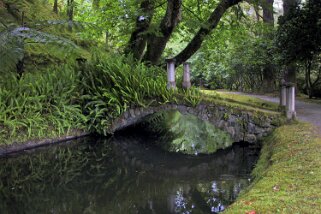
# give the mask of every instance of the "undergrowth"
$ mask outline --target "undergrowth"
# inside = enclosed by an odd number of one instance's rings
[[[129,108],[155,106],[168,103],[185,104],[195,106],[200,102],[200,98],[198,90],[194,88],[187,90],[177,89],[179,90],[166,90],[166,72],[162,69],[158,67],[148,67],[144,64],[135,62],[132,58],[117,55],[100,53],[98,52],[84,68],[82,74],[83,102],[85,112],[89,117],[89,129],[105,135],[108,134],[109,127],[114,119],[118,117]]]
[[[0,138],[4,144],[10,144],[14,142],[23,142],[30,139],[37,139],[64,135],[75,129],[79,129],[106,135],[112,122],[130,107],[144,107],[161,105],[167,103],[177,103],[195,106],[200,102],[199,92],[194,87],[190,90],[166,90],[166,72],[159,67],[148,67],[135,61],[129,57],[120,56],[115,54],[108,54],[93,50],[95,54],[88,62],[77,65],[51,66],[46,70],[25,73],[19,81],[13,73],[2,74],[0,82]]]
[[[77,97],[79,97],[77,83],[78,79],[76,73],[72,67],[64,66],[60,67],[51,67],[46,71],[26,74],[18,81],[16,76],[9,73],[2,80],[0,86],[0,137],[5,144],[24,141],[28,139],[35,139],[53,136],[60,136],[67,133],[73,129],[83,129],[87,119],[83,114]]]

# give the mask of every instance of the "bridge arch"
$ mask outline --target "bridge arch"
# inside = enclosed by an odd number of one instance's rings
[[[185,115],[188,114],[192,114],[202,120],[208,121],[216,127],[228,133],[235,142],[244,141],[252,143],[256,142],[271,133],[273,129],[280,125],[281,114],[276,112],[274,113],[260,113],[236,109],[229,107],[219,106],[212,104],[201,104],[195,107],[191,107],[183,105],[165,104],[157,107],[139,108],[132,108],[123,113],[120,117],[113,121],[109,132],[113,133],[120,130],[138,123],[142,121],[147,116],[161,111],[172,110],[176,110]]]

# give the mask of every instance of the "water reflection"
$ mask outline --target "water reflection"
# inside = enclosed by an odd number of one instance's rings
[[[216,213],[221,211],[232,202],[243,188],[249,185],[249,173],[257,158],[257,150],[238,144],[227,150],[218,152],[214,155],[193,157],[168,153],[162,151],[155,147],[149,145],[151,139],[139,136],[121,136],[111,139],[86,139],[76,144],[57,146],[10,158],[1,160],[0,179],[0,213],[131,213]]]

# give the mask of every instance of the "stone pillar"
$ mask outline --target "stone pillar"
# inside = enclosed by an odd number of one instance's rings
[[[167,81],[168,81],[167,85],[167,89],[174,89],[176,88],[175,73],[175,59],[168,59],[166,60],[167,64]]]
[[[287,96],[286,109],[286,113],[287,119],[294,119],[296,118],[295,103],[295,86],[293,84],[289,84],[286,88]]]
[[[184,89],[189,89],[191,87],[190,74],[190,63],[186,62],[183,64],[184,70],[183,77],[183,81],[182,85]]]

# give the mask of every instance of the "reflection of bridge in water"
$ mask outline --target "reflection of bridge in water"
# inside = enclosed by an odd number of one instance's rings
[[[85,139],[76,144],[64,144],[40,150],[32,154],[23,155],[7,160],[1,161],[0,176],[0,186],[4,187],[0,191],[0,210],[6,213],[47,213],[51,212],[60,213],[83,213],[87,212],[98,213],[112,213],[116,214],[129,213],[181,213],[192,210],[198,213],[207,213],[222,210],[228,205],[233,202],[240,191],[249,185],[250,172],[257,157],[257,150],[237,144],[230,148],[212,155],[194,157],[190,156],[173,154],[160,150],[150,145],[154,140],[140,135],[132,136],[128,135],[116,136],[111,139]]]
[[[247,177],[258,157],[258,153],[259,149],[257,145],[253,144],[249,144],[244,142],[240,143],[236,143],[230,148],[219,150],[213,155],[207,155],[191,156],[161,151],[155,146],[151,146],[144,142],[140,142],[137,139],[118,136],[115,136],[112,141],[115,146],[115,150],[122,158],[125,164],[138,170],[151,171],[157,177],[163,178],[167,176],[174,176],[182,179],[190,177],[197,180],[205,179],[209,177],[214,178],[219,178],[222,176],[226,179],[232,178],[235,176],[240,178],[243,174]]]
[[[220,150],[212,155],[189,156],[180,154],[170,153],[160,150],[156,147],[150,145],[153,141],[140,138],[130,137],[123,137],[123,133],[119,136],[115,136],[111,141],[122,165],[129,170],[134,170],[139,174],[143,174],[138,183],[133,188],[139,187],[134,194],[139,198],[143,197],[147,194],[149,198],[158,198],[157,201],[151,200],[155,209],[159,209],[160,204],[167,204],[167,212],[154,212],[156,213],[175,213],[175,210],[187,211],[195,209],[202,213],[218,212],[224,210],[230,203],[234,201],[241,190],[250,184],[250,173],[258,157],[259,149],[256,145],[243,143],[237,143],[225,150]],[[165,197],[167,201],[162,201]]]

